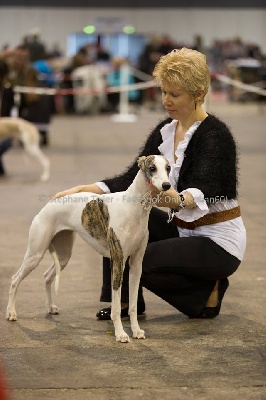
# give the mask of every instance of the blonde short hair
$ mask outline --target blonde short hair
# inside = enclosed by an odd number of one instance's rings
[[[161,56],[154,69],[153,75],[157,83],[160,85],[164,82],[182,87],[189,93],[195,96],[201,91],[204,91],[203,98],[208,91],[210,80],[210,73],[207,64],[205,55],[195,50],[184,48],[181,49],[176,49],[165,55]]]

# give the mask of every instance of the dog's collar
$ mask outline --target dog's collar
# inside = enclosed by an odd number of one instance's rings
[[[160,192],[157,196],[153,197],[152,198],[151,191],[147,191],[143,196],[140,202],[144,209],[145,210],[149,210],[160,201],[162,197],[163,191]]]

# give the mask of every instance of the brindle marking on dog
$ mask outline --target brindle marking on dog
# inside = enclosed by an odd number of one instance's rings
[[[117,291],[120,287],[122,283],[123,275],[123,268],[124,264],[123,253],[120,242],[119,241],[112,227],[110,227],[109,229],[108,227],[107,241],[111,259],[112,275],[112,281],[113,289]]]
[[[89,202],[88,202],[83,210],[81,217],[82,225],[87,232],[93,237],[98,240],[101,239],[107,240],[107,233],[109,222],[109,214],[108,209],[106,205],[101,199],[98,198]]]
[[[142,170],[144,174],[146,179],[151,182],[153,176],[155,172],[156,174],[157,168],[155,162],[155,156],[153,155],[149,155],[151,156],[143,156],[138,158],[138,167]],[[169,166],[170,168],[168,160],[166,158],[162,156],[165,160],[167,162],[166,166],[166,170],[168,171],[168,175],[169,175],[169,171],[167,169]]]
[[[152,171],[150,171],[150,167],[155,166],[154,160],[155,162],[155,157],[153,154],[152,156],[142,157],[141,156],[138,160],[138,165],[143,171],[145,175],[146,179],[147,179],[150,181],[152,177]],[[153,171],[154,172],[157,170]]]
[[[123,273],[123,253],[121,245],[112,227],[109,227],[109,215],[108,208],[102,200],[98,198],[98,199],[88,202],[83,210],[81,217],[82,225],[87,232],[93,237],[98,240],[103,239],[106,243],[110,252],[111,263],[112,271],[112,282],[114,290],[118,290],[122,283]]]

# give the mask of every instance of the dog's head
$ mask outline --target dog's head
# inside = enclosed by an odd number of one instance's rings
[[[168,161],[164,156],[154,155],[146,156],[139,157],[138,161],[138,165],[140,169],[144,174],[146,181],[148,185],[152,185],[160,191],[165,191],[170,189],[171,185],[169,181],[169,175],[171,168]]]

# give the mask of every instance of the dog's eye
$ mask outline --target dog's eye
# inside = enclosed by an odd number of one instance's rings
[[[166,168],[166,170],[169,174],[170,173],[171,167],[169,164]]]
[[[156,167],[153,165],[154,166],[150,166],[149,169],[150,172],[155,172],[156,171]]]

